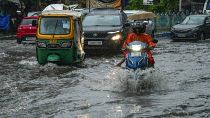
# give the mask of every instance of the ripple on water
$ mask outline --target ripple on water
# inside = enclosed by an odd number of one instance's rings
[[[21,60],[19,63],[19,64],[24,65],[30,65],[31,66],[39,64],[38,63],[36,59],[36,57],[31,57],[25,60]]]
[[[6,52],[1,52],[3,53],[0,53],[0,58],[8,57],[8,54],[4,53]]]

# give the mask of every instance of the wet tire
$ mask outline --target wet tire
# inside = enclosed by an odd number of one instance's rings
[[[20,44],[21,44],[22,40],[21,39],[17,39],[17,43]]]
[[[204,33],[201,33],[199,37],[199,40],[205,40],[205,36]]]

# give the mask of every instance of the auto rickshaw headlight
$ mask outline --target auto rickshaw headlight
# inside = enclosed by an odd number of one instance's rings
[[[112,39],[112,40],[116,41],[114,40],[120,40],[121,39],[121,35],[119,34],[117,34],[113,36]]]
[[[46,42],[37,42],[37,47],[42,47],[43,48],[47,47],[45,43]]]
[[[72,42],[62,42],[61,47],[63,48],[67,48],[72,47]]]

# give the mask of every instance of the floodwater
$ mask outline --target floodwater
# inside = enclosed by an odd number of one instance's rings
[[[113,66],[122,59],[122,55],[117,55],[94,57],[87,57],[83,64],[86,66],[59,66],[50,63],[42,66],[37,63],[35,55],[35,45],[20,45],[16,44],[16,40],[0,40],[0,117],[31,118],[92,118],[145,118],[149,117],[158,118],[201,118],[210,118],[210,44],[210,40],[196,42],[173,42],[169,39],[161,39],[158,43],[157,47],[153,52],[156,63],[155,69],[135,72]]]

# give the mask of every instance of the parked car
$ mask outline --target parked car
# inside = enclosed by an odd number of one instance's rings
[[[125,27],[126,21],[127,18],[125,13],[122,11],[117,9],[107,8],[98,8],[91,10],[91,12],[86,15],[83,21],[84,41],[84,47],[87,53],[88,52],[89,53],[98,51],[102,50],[105,51],[111,50],[112,51],[117,51],[121,50],[121,48],[123,41],[123,36],[127,35],[128,31],[128,28]]]
[[[146,27],[146,33],[152,35],[150,36],[154,37],[155,31],[155,22],[154,24],[155,19],[153,18],[149,19],[147,19],[141,20],[141,21],[147,24]],[[127,16],[129,16],[136,13],[142,13],[147,11],[141,10],[124,10],[124,12],[125,12]],[[128,20],[129,24],[130,23],[134,22],[132,20]]]
[[[29,17],[30,16],[37,16],[42,13],[40,12],[42,11],[36,11],[34,12],[28,12],[27,16]]]
[[[171,38],[173,41],[188,40],[198,41],[199,40],[204,40],[208,38],[210,38],[210,15],[188,15],[181,24],[178,24],[171,27]]]
[[[21,22],[17,29],[16,34],[17,43],[19,44],[24,43],[35,43],[36,38],[36,34],[37,28],[36,26],[32,26],[32,22],[34,21],[37,22],[37,20],[38,16],[30,16],[28,17],[24,17]]]

